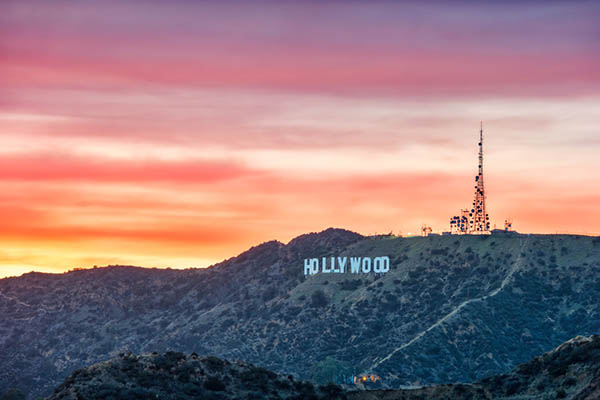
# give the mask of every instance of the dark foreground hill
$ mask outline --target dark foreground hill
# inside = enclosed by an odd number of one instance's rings
[[[187,356],[181,353],[171,353],[140,356],[130,354],[77,371],[58,387],[49,400],[126,399],[146,399],[150,398],[171,399],[306,399],[395,400],[472,399],[566,399],[589,400],[600,398],[600,335],[588,338],[577,337],[554,350],[529,362],[520,365],[508,374],[490,377],[472,384],[450,384],[407,390],[346,391],[335,385],[315,386],[311,383],[296,380],[291,376],[285,376],[242,362],[227,362],[215,357],[200,358],[195,355]]]
[[[0,393],[13,386],[32,395],[47,394],[75,369],[127,352],[141,353],[174,351],[214,355],[228,359],[240,359],[298,378],[325,382],[368,371],[381,375],[384,387],[475,381],[486,376],[502,373],[578,335],[600,333],[600,238],[561,235],[471,236],[448,236],[420,238],[366,237],[343,230],[330,229],[320,233],[300,236],[286,245],[270,241],[206,270],[162,270],[127,267],[98,268],[57,275],[33,273],[0,281]],[[386,275],[321,274],[308,277],[303,276],[303,258],[334,256],[385,256],[391,257],[391,269]]]
[[[138,356],[133,354],[123,355],[115,359],[78,370],[57,388],[49,400],[99,400],[104,399],[121,400],[150,399],[173,400],[195,399],[214,400],[239,399],[257,400],[266,399],[285,399],[344,400],[346,396],[340,387],[332,384],[316,387],[309,382],[295,380],[292,376],[286,376],[240,361],[230,362],[214,357],[205,357],[201,358],[194,354],[187,356],[182,353],[168,352],[167,353]]]

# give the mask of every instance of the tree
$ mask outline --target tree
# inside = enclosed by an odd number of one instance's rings
[[[320,289],[319,289],[314,292],[313,293],[311,297],[311,303],[312,307],[318,308],[322,308],[327,306],[329,301],[325,293]]]
[[[221,382],[219,378],[214,376],[211,376],[207,378],[207,379],[204,383],[204,387],[209,390],[214,391],[224,391],[226,388],[225,383]]]
[[[327,356],[325,359],[313,365],[311,369],[313,381],[320,384],[335,383],[341,383],[343,377],[352,375],[350,366],[331,357],[332,356]]]
[[[11,388],[13,389],[10,389],[1,396],[0,395],[0,400],[25,400],[26,396],[19,390],[15,388]]]

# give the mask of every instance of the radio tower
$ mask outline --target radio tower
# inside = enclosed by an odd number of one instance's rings
[[[485,202],[486,198],[484,186],[483,165],[483,126],[481,121],[480,126],[479,153],[478,175],[475,178],[476,183],[475,190],[475,195],[473,203],[473,207],[469,215],[470,217],[470,224],[469,228],[471,234],[490,234],[490,229],[489,217],[486,211],[486,206]]]

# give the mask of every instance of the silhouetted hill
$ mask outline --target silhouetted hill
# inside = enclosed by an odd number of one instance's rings
[[[156,399],[166,400],[201,399],[211,400],[242,399],[288,399],[341,400],[346,398],[342,389],[334,384],[315,387],[312,383],[296,380],[291,376],[285,376],[240,361],[230,362],[214,357],[199,357],[194,354],[187,356],[182,353],[168,352],[167,353],[138,356],[133,354],[121,355],[117,358],[78,370],[57,388],[49,400],[82,400],[111,399],[115,400]]]
[[[215,357],[199,357],[194,354],[189,356],[173,352],[140,356],[122,354],[115,359],[78,370],[57,388],[49,400],[124,399],[146,399],[150,398],[171,399],[334,399],[367,400],[418,400],[449,399],[456,400],[511,399],[567,399],[590,400],[600,398],[600,336],[578,337],[565,343],[554,350],[519,366],[507,374],[487,378],[472,384],[452,384],[401,390],[346,391],[335,385],[315,386],[311,383],[296,380],[291,376],[285,376],[242,362],[228,362]]]
[[[214,355],[228,359],[239,359],[303,379],[340,379],[344,376],[371,371],[381,376],[385,387],[473,381],[505,371],[576,336],[600,333],[600,238],[565,235],[432,236],[427,238],[365,237],[340,229],[329,229],[323,232],[303,235],[286,244],[270,241],[207,269],[165,270],[114,266],[54,275],[34,273],[0,281],[0,394],[13,385],[34,395],[47,393],[74,370],[128,351],[139,353],[174,351]],[[391,257],[391,271],[384,275],[321,274],[308,277],[303,276],[303,258],[334,256],[383,256]]]

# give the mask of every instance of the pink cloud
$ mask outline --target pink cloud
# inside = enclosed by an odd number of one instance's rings
[[[173,162],[153,160],[124,160],[107,158],[95,160],[66,154],[45,153],[21,154],[3,155],[0,159],[0,180],[35,181],[80,181],[103,182],[168,182],[206,184],[260,174],[235,163],[218,161],[191,161]]]

